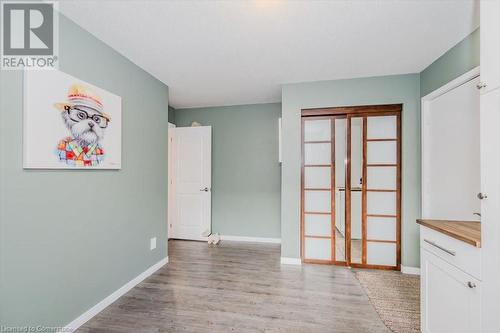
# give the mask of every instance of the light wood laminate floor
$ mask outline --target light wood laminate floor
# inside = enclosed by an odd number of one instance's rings
[[[79,333],[130,332],[285,332],[337,332],[368,333],[389,332],[379,318],[353,273],[345,267],[318,265],[306,265],[300,266],[280,265],[280,246],[273,244],[239,243],[225,241],[218,247],[209,247],[206,243],[185,241],[169,241],[169,263],[96,316],[79,329]]]

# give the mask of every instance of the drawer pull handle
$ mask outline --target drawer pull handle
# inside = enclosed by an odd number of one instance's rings
[[[434,242],[427,239],[424,239],[424,241],[433,246],[453,256],[456,256],[456,252],[445,248],[439,245]]]
[[[467,284],[469,288],[474,289],[472,288],[476,288],[476,284],[473,282],[469,281]]]

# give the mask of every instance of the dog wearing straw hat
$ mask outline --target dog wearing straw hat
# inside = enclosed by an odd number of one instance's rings
[[[104,159],[104,151],[101,144],[105,131],[111,120],[110,116],[103,111],[103,104],[101,98],[85,86],[77,84],[73,84],[69,89],[67,102],[59,103],[54,104],[55,108],[61,112],[62,119],[66,127],[72,135],[58,142],[57,153],[60,161],[65,163],[70,166],[81,167],[88,167],[100,165]]]

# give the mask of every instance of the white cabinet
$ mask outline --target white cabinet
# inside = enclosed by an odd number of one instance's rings
[[[480,294],[481,282],[432,253],[422,248],[421,255],[421,270],[422,306],[421,311],[422,321],[422,325],[421,329],[423,333],[476,333],[480,332]]]
[[[498,127],[500,120],[500,73],[500,1],[481,0],[480,4],[481,18],[480,38],[481,82],[486,85],[481,90],[480,110],[481,172],[481,191],[486,197],[481,202],[482,226],[482,257],[483,261],[482,272],[482,314],[481,318],[482,324],[481,329],[482,333],[498,332],[500,325],[500,207],[500,175],[498,171],[500,167],[500,131]]]
[[[420,231],[421,277],[421,332],[426,333],[481,333],[481,291],[482,287],[481,274],[481,249],[421,225]]]
[[[500,87],[500,1],[488,0],[482,0],[480,3],[481,26],[480,31],[480,53],[481,75],[481,82],[486,85],[481,89],[481,93],[485,94],[499,87]]]
[[[482,227],[482,257],[483,261],[482,272],[483,290],[482,305],[483,311],[482,318],[483,324],[482,333],[498,332],[500,325],[500,207],[500,172],[500,131],[498,127],[500,123],[500,88],[481,96],[480,124],[481,128],[480,138],[481,142],[481,190],[487,197],[481,201]]]

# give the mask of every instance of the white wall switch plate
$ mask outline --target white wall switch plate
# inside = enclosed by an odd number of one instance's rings
[[[154,250],[156,247],[156,241],[157,241],[156,237],[154,237],[150,239],[150,250]]]

